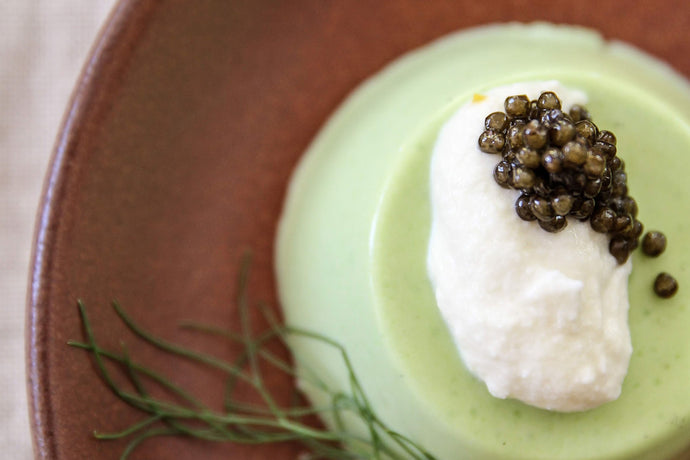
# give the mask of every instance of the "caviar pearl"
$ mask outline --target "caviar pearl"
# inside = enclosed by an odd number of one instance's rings
[[[531,221],[536,220],[536,216],[533,213],[530,208],[530,199],[529,195],[523,194],[516,200],[515,207],[517,215],[523,220],[527,221]]]
[[[492,131],[503,131],[507,126],[507,119],[506,115],[502,112],[494,112],[486,117],[485,122],[485,129]]]
[[[547,141],[547,135],[548,133],[546,129],[540,122],[536,120],[531,120],[525,127],[523,134],[523,140],[526,146],[536,149],[544,147]]]
[[[537,107],[540,109],[547,109],[545,110],[554,109],[561,109],[561,104],[560,100],[555,93],[549,91],[547,92],[543,92],[539,97],[537,101]]]
[[[654,257],[658,256],[663,253],[666,247],[667,241],[665,236],[663,233],[656,231],[651,231],[644,235],[642,243],[642,249],[645,254]]]
[[[508,97],[505,101],[504,107],[507,115],[512,118],[525,118],[528,116],[530,107],[530,102],[526,95],[522,95]]]
[[[668,273],[662,272],[656,278],[654,284],[654,290],[657,295],[663,298],[669,298],[673,296],[678,290],[678,284],[675,278]]]

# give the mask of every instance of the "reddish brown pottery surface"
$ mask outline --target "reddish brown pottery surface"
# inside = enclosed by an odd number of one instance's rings
[[[247,247],[254,251],[254,270],[249,289],[254,298],[276,303],[272,267],[273,238],[283,196],[292,167],[328,115],[358,83],[398,55],[451,31],[488,22],[547,20],[591,26],[610,37],[628,41],[666,60],[686,75],[690,74],[690,38],[685,1],[647,2],[592,1],[568,2],[540,1],[371,1],[367,2],[186,0],[121,0],[101,35],[79,81],[55,148],[38,219],[28,310],[28,382],[36,458],[43,459],[117,459],[125,444],[121,441],[97,442],[91,436],[93,430],[118,431],[139,418],[137,413],[117,400],[96,375],[92,359],[85,352],[67,347],[66,340],[83,338],[76,308],[77,297],[86,301],[96,333],[105,344],[117,348],[124,338],[132,354],[162,372],[176,373],[179,383],[200,394],[211,404],[219,404],[223,378],[186,362],[171,361],[137,341],[117,321],[108,303],[117,298],[140,323],[167,338],[230,357],[236,350],[206,337],[179,331],[178,321],[189,319],[230,326],[236,321],[234,282],[241,254]],[[296,445],[249,447],[167,438],[145,442],[133,459],[293,459],[301,449]],[[289,381],[273,375],[272,382],[289,393]]]

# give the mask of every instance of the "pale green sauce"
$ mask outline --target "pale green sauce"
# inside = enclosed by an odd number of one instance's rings
[[[688,215],[690,188],[686,176],[690,143],[690,91],[684,81],[656,62],[623,46],[606,46],[596,35],[577,29],[542,26],[495,27],[457,35],[398,61],[359,89],[332,118],[307,153],[293,181],[277,241],[277,274],[287,322],[320,332],[345,344],[375,409],[392,427],[413,438],[443,460],[466,459],[664,459],[678,452],[690,439],[690,250]],[[515,401],[495,399],[464,367],[435,305],[425,267],[430,221],[428,186],[429,159],[438,128],[453,109],[477,92],[506,82],[556,78],[589,94],[588,108],[599,126],[614,131],[628,172],[630,190],[640,206],[640,218],[647,228],[664,230],[670,242],[666,253],[654,260],[636,252],[629,287],[631,306],[629,316],[634,352],[620,399],[585,413],[563,414],[536,409]],[[301,362],[332,385],[345,389],[344,371],[331,352],[303,341],[293,341],[293,349]],[[661,270],[674,274],[682,288],[670,301],[656,298],[650,285]],[[323,401],[317,392],[308,393],[317,405]]]

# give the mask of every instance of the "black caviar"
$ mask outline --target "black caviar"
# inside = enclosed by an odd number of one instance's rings
[[[655,257],[659,255],[665,250],[666,246],[666,238],[664,234],[660,232],[656,231],[652,231],[645,234],[642,243],[642,249],[645,254],[650,256]]]
[[[674,277],[667,273],[663,272],[656,277],[654,284],[654,289],[655,293],[661,297],[665,298],[669,298],[673,296],[678,290],[678,284]]]
[[[627,260],[631,252],[638,247],[643,226],[637,219],[637,203],[628,195],[627,178],[624,162],[617,156],[616,137],[612,132],[598,129],[587,110],[575,104],[566,114],[557,95],[552,92],[544,92],[535,100],[530,101],[527,96],[517,95],[506,98],[503,112],[494,112],[486,117],[484,131],[479,138],[479,147],[483,152],[502,155],[494,171],[495,181],[503,187],[516,189],[523,192],[514,205],[518,216],[527,221],[535,220],[547,232],[559,232],[567,226],[567,217],[589,222],[595,231],[607,234],[610,239],[609,251],[621,265]]]

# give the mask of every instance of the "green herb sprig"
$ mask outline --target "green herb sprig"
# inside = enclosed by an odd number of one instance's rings
[[[213,442],[230,442],[248,444],[262,444],[293,441],[301,442],[310,453],[301,458],[313,460],[319,459],[348,460],[356,459],[435,460],[432,455],[410,439],[391,429],[378,417],[367,398],[344,347],[332,339],[314,332],[282,325],[266,305],[260,304],[256,307],[270,326],[258,334],[253,333],[247,291],[250,261],[245,256],[239,274],[237,303],[240,317],[240,331],[236,332],[200,324],[186,323],[181,326],[190,330],[222,337],[239,344],[242,350],[238,358],[231,362],[166,341],[141,328],[116,301],[112,303],[114,311],[127,327],[146,343],[166,353],[192,361],[220,371],[227,376],[224,410],[214,410],[172,380],[131,359],[125,346],[118,352],[102,348],[96,339],[83,301],[77,303],[85,334],[85,342],[69,341],[68,345],[88,351],[92,355],[101,378],[119,399],[143,414],[139,421],[118,432],[93,432],[96,439],[107,440],[128,438],[129,442],[120,458],[124,460],[147,439],[168,436],[182,436]],[[348,374],[348,392],[334,391],[313,372],[303,372],[298,375],[293,364],[269,349],[269,344],[277,342],[284,347],[289,336],[312,340],[337,351]],[[325,408],[296,404],[285,406],[278,403],[265,384],[262,370],[267,365],[316,387],[331,400]],[[235,389],[240,384],[248,384],[259,394],[262,404],[252,404],[234,397]],[[365,436],[356,435],[346,429],[344,420],[353,415],[366,427]],[[327,416],[334,426],[326,428],[304,421],[308,416]],[[124,371],[124,383],[114,376],[106,362]],[[169,398],[153,397],[151,389],[156,387],[168,394]]]

